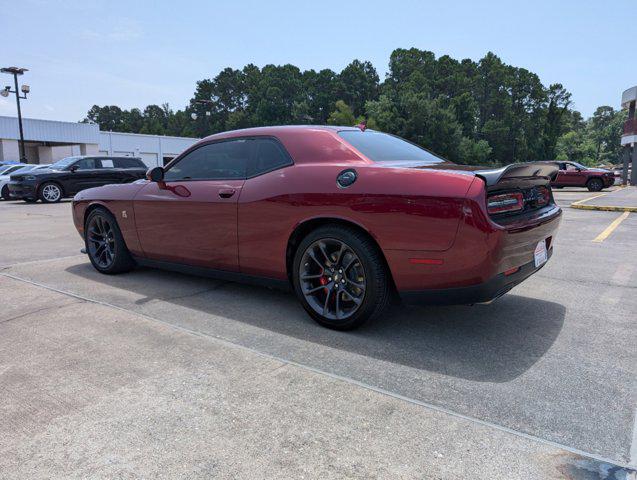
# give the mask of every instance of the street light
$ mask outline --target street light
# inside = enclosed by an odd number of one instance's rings
[[[0,72],[13,75],[15,90],[12,91],[10,86],[5,87],[0,93],[3,97],[7,97],[11,93],[15,93],[16,97],[19,127],[20,139],[20,162],[27,163],[25,151],[24,140],[21,111],[20,103],[20,99],[26,99],[27,95],[30,91],[30,87],[27,85],[22,85],[21,90],[23,96],[20,95],[20,91],[18,89],[18,82],[17,77],[24,74],[29,69],[16,67],[6,67],[0,69]]]

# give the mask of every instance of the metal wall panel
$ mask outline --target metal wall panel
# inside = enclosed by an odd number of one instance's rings
[[[23,125],[24,137],[26,141],[51,142],[75,144],[97,144],[99,140],[99,127],[95,124],[66,122],[23,118]],[[0,139],[11,139],[15,140],[19,139],[19,129],[17,117],[12,117],[0,116]]]

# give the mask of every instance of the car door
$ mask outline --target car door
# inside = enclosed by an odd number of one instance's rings
[[[82,158],[68,167],[68,172],[64,177],[64,187],[68,195],[69,194],[74,194],[82,190],[102,185],[101,181],[101,176],[99,160],[95,158]]]
[[[585,182],[579,168],[575,165],[569,162],[565,162],[565,168],[563,176],[564,180],[562,184],[566,186],[582,186]]]
[[[238,272],[238,247],[237,216],[238,200],[245,181],[247,162],[250,156],[253,142],[248,139],[238,138],[208,143],[187,152],[166,171],[163,182],[149,182],[135,196],[133,204],[138,237],[145,256],[151,259]]]

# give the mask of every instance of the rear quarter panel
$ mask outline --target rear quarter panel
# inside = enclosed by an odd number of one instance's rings
[[[454,241],[462,213],[464,198],[474,176],[441,171],[382,167],[362,162],[358,164],[347,162],[342,164],[299,164],[247,180],[241,193],[238,209],[239,241],[239,259],[242,272],[284,279],[286,275],[286,249],[290,236],[299,225],[309,220],[320,218],[333,218],[345,220],[360,226],[373,236],[383,251],[400,250],[412,250],[441,252],[449,249]],[[336,183],[336,176],[345,168],[356,168],[358,180],[348,188],[339,188]]]

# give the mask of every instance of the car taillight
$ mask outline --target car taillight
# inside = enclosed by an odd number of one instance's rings
[[[547,205],[550,201],[551,196],[550,193],[549,189],[545,187],[538,187],[537,190],[538,194],[537,197],[536,204],[538,207]]]
[[[494,214],[517,211],[524,209],[524,199],[522,193],[518,192],[513,192],[511,193],[499,194],[488,197],[487,203],[488,214]]]

